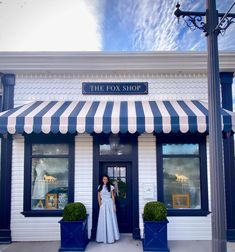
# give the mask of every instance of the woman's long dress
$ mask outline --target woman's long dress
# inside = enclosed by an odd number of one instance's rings
[[[108,243],[112,243],[116,240],[120,240],[120,236],[117,221],[116,213],[114,210],[114,205],[111,192],[115,189],[114,188],[111,184],[111,189],[109,193],[105,185],[103,185],[103,189],[100,191],[101,195],[101,204],[99,212],[98,223],[97,227],[96,240],[98,242]]]
[[[45,196],[48,190],[48,185],[44,179],[44,175],[46,174],[46,170],[44,165],[40,164],[38,164],[35,169],[36,173],[36,178],[34,184],[32,196],[32,199],[45,199]]]

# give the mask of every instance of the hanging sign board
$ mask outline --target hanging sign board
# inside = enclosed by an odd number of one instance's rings
[[[105,94],[116,95],[133,95],[148,94],[148,82],[83,82],[82,85],[82,93],[86,95],[101,95]]]

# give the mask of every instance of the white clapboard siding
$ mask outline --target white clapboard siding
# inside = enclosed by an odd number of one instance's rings
[[[153,184],[155,189],[154,196],[156,200],[156,145],[156,137],[151,134],[142,134],[142,135],[138,137],[138,146],[139,178],[139,220],[141,233],[141,237],[143,237],[143,220],[142,218],[143,210],[145,203],[149,201],[149,199],[145,199],[144,196],[144,184],[147,183]]]
[[[15,134],[13,142],[12,170],[12,182],[11,215],[11,225],[12,241],[41,241],[60,240],[60,234],[58,221],[62,218],[60,217],[24,217],[21,213],[23,210],[23,205],[24,171],[24,138]]]
[[[92,194],[93,168],[92,170],[93,164],[92,166],[93,160],[93,146],[92,137],[87,134],[83,134],[75,137],[75,187],[74,191],[75,199],[76,203],[78,201],[83,203],[85,206],[89,215],[88,220],[88,235],[90,238],[92,223]]]
[[[24,217],[21,213],[23,210],[23,199],[24,177],[24,138],[18,135],[14,137],[13,146],[12,173],[12,198],[11,221],[12,241],[43,241],[60,240],[60,228],[58,222],[62,217]],[[92,138],[88,135],[82,135],[75,138],[75,201],[82,201],[86,207],[89,214],[88,224],[89,234],[90,235],[92,215],[92,154]]]
[[[183,217],[177,216],[179,217],[168,217],[169,222],[168,227],[168,236],[169,240],[210,240],[211,238],[211,218],[209,217],[195,217],[187,216]]]
[[[139,210],[140,208],[139,216],[141,235],[143,238],[143,223],[142,216],[144,204],[151,199],[144,199],[143,188],[143,183],[153,183],[155,190],[155,199],[157,199],[157,195],[156,188],[157,188],[156,181],[156,142],[154,135],[150,135],[144,134],[139,137],[138,142],[139,148],[138,152],[139,158]],[[168,217],[169,222],[168,227],[168,236],[169,240],[211,240],[211,217],[209,214],[208,216],[196,217],[187,216],[183,217]],[[209,162],[208,143],[207,145],[207,161],[208,169],[209,171]],[[208,182],[209,191],[210,193],[210,185]],[[208,177],[209,179],[210,174],[208,170]],[[209,204],[210,202],[210,194],[209,196]]]

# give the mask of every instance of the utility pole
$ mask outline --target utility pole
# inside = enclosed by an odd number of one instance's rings
[[[219,63],[218,48],[218,35],[223,32],[234,22],[235,14],[229,14],[230,9],[231,10],[235,3],[231,7],[227,13],[219,13],[216,9],[216,0],[206,0],[206,12],[201,12],[181,11],[179,2],[176,6],[175,16],[180,19],[181,15],[190,29],[202,29],[207,37],[207,48],[208,54],[207,58],[208,78],[208,95],[209,117],[209,142],[210,164],[211,188],[211,199],[212,221],[212,252],[227,252],[226,226],[226,214],[225,187],[222,147],[222,133],[221,122],[220,99]],[[206,17],[206,22],[203,21],[204,17]]]

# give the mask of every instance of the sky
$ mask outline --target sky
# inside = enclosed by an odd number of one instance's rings
[[[206,38],[203,32],[200,30],[191,31],[186,25],[182,18],[178,21],[174,14],[176,1],[170,0],[57,0],[0,0],[0,51],[186,51],[190,50],[195,51],[206,51]],[[227,30],[223,36],[219,34],[219,50],[235,50],[235,22]],[[194,11],[205,11],[206,0],[180,0],[181,10]],[[219,12],[226,12],[235,0],[217,0],[217,8]],[[235,6],[231,11],[235,14]]]

